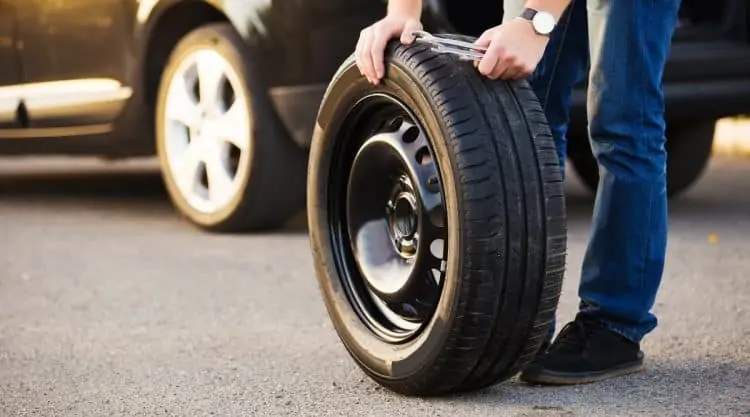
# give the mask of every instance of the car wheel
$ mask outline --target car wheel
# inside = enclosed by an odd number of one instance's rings
[[[667,194],[669,198],[677,197],[688,189],[701,177],[711,157],[716,124],[715,120],[699,121],[674,125],[670,125],[666,135],[668,139],[666,143],[667,157]],[[570,150],[568,157],[574,170],[588,190],[595,194],[597,190],[599,181],[599,168],[588,141],[582,140],[577,143],[571,143]]]
[[[538,352],[557,305],[565,266],[566,232],[562,178],[552,139],[539,104],[526,81],[492,82],[482,77],[472,64],[438,53],[419,43],[406,46],[393,42],[386,51],[387,73],[383,83],[374,87],[359,73],[352,56],[339,68],[324,97],[311,149],[308,182],[308,220],[317,278],[329,316],[343,344],[356,363],[379,384],[401,394],[427,396],[479,389],[511,377]]]
[[[306,152],[295,145],[284,133],[272,109],[264,87],[253,70],[252,61],[242,40],[229,24],[212,24],[198,28],[183,38],[176,46],[164,70],[158,94],[156,126],[157,150],[169,196],[179,211],[193,223],[208,230],[227,232],[278,227],[305,207]]]

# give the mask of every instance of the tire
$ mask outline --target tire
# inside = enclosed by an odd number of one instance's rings
[[[716,120],[707,120],[705,121],[685,123],[675,126],[671,125],[668,129],[666,146],[667,154],[667,194],[669,198],[675,198],[684,193],[701,178],[711,157],[716,124]],[[588,141],[581,140],[578,144],[574,144],[573,152],[568,152],[568,157],[575,172],[589,191],[596,195],[599,181],[599,168]]]
[[[271,106],[266,90],[255,72],[246,45],[229,23],[219,23],[202,26],[189,33],[176,45],[163,72],[158,94],[156,112],[156,130],[157,152],[169,197],[179,212],[191,222],[203,229],[216,232],[236,232],[277,228],[304,208],[307,159],[306,151],[296,146],[286,134]],[[210,80],[208,71],[198,74],[196,66],[204,62],[212,65],[204,67],[223,70],[216,100],[210,107],[201,108],[200,97],[209,98],[209,89],[202,96],[195,92],[202,86],[212,85],[207,81],[195,85],[195,79]],[[185,87],[180,88],[180,78],[187,79]],[[221,118],[233,117],[231,122]]]
[[[392,41],[386,51],[387,76],[378,87],[366,82],[349,56],[336,73],[324,97],[311,147],[308,175],[308,218],[314,264],[321,293],[337,334],[358,366],[379,384],[403,395],[434,396],[470,391],[493,385],[515,375],[537,352],[557,308],[565,266],[567,237],[562,177],[551,136],[539,103],[526,82],[492,82],[482,77],[471,64],[434,52],[419,42],[406,46]],[[402,190],[389,194],[391,178],[402,172],[396,190],[410,189],[402,184],[410,182],[417,202],[414,216],[397,215]],[[396,251],[407,259],[396,258],[393,274],[378,271],[378,257],[395,256]],[[407,224],[418,232],[416,242],[409,246]],[[375,139],[364,141],[374,131],[382,132]],[[351,241],[348,230],[356,230],[357,239]],[[401,313],[400,321],[393,319],[394,310]],[[411,259],[403,248],[413,248]],[[392,309],[382,309],[387,301]]]

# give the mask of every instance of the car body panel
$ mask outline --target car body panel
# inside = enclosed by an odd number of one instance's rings
[[[0,60],[16,65],[4,65],[0,72],[0,152],[25,153],[75,153],[104,154],[114,157],[150,154],[154,153],[153,128],[155,94],[160,72],[171,50],[163,47],[166,39],[176,42],[179,38],[169,32],[182,24],[180,36],[201,23],[229,21],[245,41],[254,74],[266,88],[274,109],[293,140],[303,147],[309,145],[319,104],[331,77],[344,59],[352,53],[361,29],[385,15],[386,0],[0,0]],[[725,43],[726,53],[710,46],[698,53],[684,53],[677,47],[665,71],[668,120],[699,117],[698,109],[707,117],[722,117],[750,111],[750,100],[745,99],[750,92],[750,44],[738,42],[731,45]],[[432,32],[458,32],[447,12],[463,9],[447,0],[425,0],[423,18],[425,29]],[[584,85],[580,85],[574,96],[573,124],[585,125]],[[747,33],[749,25],[745,22],[731,27],[726,33]],[[503,17],[501,10],[495,15],[482,17],[481,26]],[[737,16],[749,14],[747,6],[734,12]],[[36,139],[29,141],[6,141],[2,139]],[[481,6],[478,0],[465,5]],[[697,106],[698,100],[711,106]]]
[[[20,127],[17,118],[17,112],[20,101],[20,95],[16,87],[20,82],[20,69],[18,64],[16,48],[16,19],[12,9],[6,4],[0,2],[0,61],[3,65],[0,65],[0,130]]]
[[[122,25],[123,19],[120,1],[81,0],[71,1],[45,0],[9,0],[15,3],[15,13],[18,25],[19,57],[22,70],[21,98],[25,106],[27,121],[28,134],[34,136],[48,136],[58,134],[59,128],[87,126],[97,131],[107,131],[105,124],[110,123],[115,119],[132,93],[130,88],[122,85],[126,68],[126,59],[122,53],[126,34]]]

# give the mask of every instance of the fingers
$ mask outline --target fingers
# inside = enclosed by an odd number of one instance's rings
[[[362,75],[372,84],[378,84],[385,74],[384,55],[385,49],[390,39],[398,36],[403,44],[411,44],[414,40],[414,32],[422,29],[421,23],[417,20],[392,20],[384,19],[361,31],[359,40],[355,50],[356,63]],[[493,80],[501,79],[506,80],[528,77],[532,72],[533,68],[526,64],[525,53],[517,47],[508,48],[505,44],[513,41],[513,35],[509,39],[500,27],[495,27],[484,32],[473,44],[486,48],[484,56],[474,63],[480,73]]]
[[[497,79],[506,70],[507,66],[505,62],[505,49],[502,45],[501,34],[495,27],[484,32],[474,43],[479,46],[487,48],[483,57],[476,66],[481,74],[491,79]]]
[[[481,74],[491,79],[496,79],[504,72],[507,67],[505,57],[505,51],[497,39],[493,39],[490,43],[483,57],[479,62],[478,69]]]
[[[359,41],[355,50],[356,63],[362,75],[371,82],[374,82],[375,78],[375,70],[373,66],[372,57],[373,31],[373,27],[368,27],[361,32]]]
[[[504,70],[501,72],[493,72],[492,76],[496,79],[508,80],[525,78],[532,74],[533,70],[521,56],[511,53],[506,52],[502,58]]]
[[[531,73],[531,69],[524,62],[522,58],[515,53],[507,49],[503,44],[503,40],[500,33],[489,33],[487,32],[478,38],[475,44],[487,47],[487,49],[483,57],[478,64],[475,64],[481,74],[493,80],[501,79],[506,80],[528,77]]]
[[[506,53],[500,57],[497,63],[488,76],[488,78],[495,80],[499,79],[504,80],[510,80],[528,77],[531,73],[530,69],[517,56],[507,53]]]
[[[384,62],[384,53],[389,40],[395,37],[400,37],[403,43],[408,44],[413,42],[413,31],[421,29],[421,23],[416,20],[406,22],[402,21],[382,20],[361,31],[359,40],[355,49],[355,60],[361,74],[370,82],[374,84],[378,84],[380,79],[384,76],[385,71]]]
[[[407,44],[411,44],[414,40],[413,32],[423,29],[421,23],[416,20],[409,20],[402,24],[394,22],[387,22],[383,21],[376,24],[373,33],[373,39],[370,50],[371,58],[375,74],[375,79],[371,81],[377,85],[385,74],[384,59],[384,51],[389,41],[394,37],[399,36],[402,43]]]
[[[370,80],[375,84],[377,84],[384,74],[384,68],[383,59],[385,47],[391,36],[390,33],[383,31],[376,31],[373,38],[374,38],[369,51],[372,64],[374,71],[375,80]]]
[[[485,31],[475,40],[474,44],[480,46],[484,47],[488,47],[490,44],[495,30],[489,29]]]
[[[517,57],[507,51],[504,51],[499,60],[502,65],[496,65],[495,69],[492,72],[490,78],[493,79],[501,79],[505,80],[512,79],[518,74],[519,62]]]
[[[527,66],[517,63],[513,63],[515,64],[509,66],[499,77],[501,79],[505,79],[505,80],[526,78],[531,75],[532,70],[531,72]]]
[[[360,36],[357,42],[355,49],[355,61],[361,75],[364,75],[364,61],[362,52],[363,50],[363,46],[365,42],[364,40],[367,35],[367,28],[360,31]]]

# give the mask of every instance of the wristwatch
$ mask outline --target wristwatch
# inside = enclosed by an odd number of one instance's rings
[[[555,18],[551,13],[544,11],[540,11],[530,8],[524,8],[519,17],[526,20],[530,21],[536,33],[548,37],[555,27],[556,25]]]

